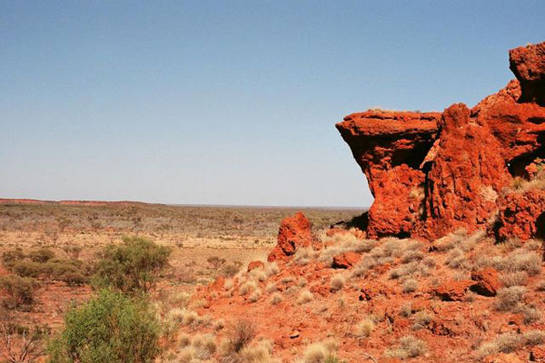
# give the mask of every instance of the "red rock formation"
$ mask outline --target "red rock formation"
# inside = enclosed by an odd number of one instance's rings
[[[525,239],[535,237],[537,216],[544,211],[536,196],[508,196],[514,177],[534,178],[537,173],[535,161],[545,157],[545,43],[510,50],[510,66],[517,78],[496,94],[487,97],[470,110],[463,104],[452,105],[442,113],[395,112],[374,110],[350,115],[336,125],[368,180],[370,190],[375,198],[368,215],[367,235],[372,238],[388,235],[413,236],[431,240],[462,227],[468,231],[489,228],[498,210],[500,210],[500,221],[495,225],[503,237],[515,235]],[[511,204],[508,210],[502,207],[504,202]],[[523,220],[522,226],[509,225]],[[515,211],[516,219],[510,211]]]
[[[281,223],[277,239],[277,244],[268,257],[268,262],[277,261],[285,261],[290,256],[294,254],[297,248],[302,247],[307,247],[311,245],[313,241],[310,223],[303,213],[299,212],[293,216],[285,218]]]
[[[425,173],[418,167],[435,140],[441,115],[440,113],[395,112],[385,111],[368,111],[347,116],[344,121],[336,125],[344,140],[350,145],[353,155],[367,178],[371,192],[376,199],[369,211],[369,223],[367,231],[370,238],[386,235],[408,234],[419,217],[419,210],[422,203]]]

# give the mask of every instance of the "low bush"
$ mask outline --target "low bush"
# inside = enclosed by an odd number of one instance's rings
[[[242,319],[244,320],[238,320],[232,327],[230,331],[225,345],[223,349],[224,350],[223,355],[226,357],[230,357],[236,360],[236,359],[243,349],[246,348],[255,337],[256,335],[256,330],[255,326],[251,321]]]
[[[2,304],[9,309],[14,309],[29,310],[34,302],[34,291],[37,285],[34,279],[30,278],[21,277],[17,275],[6,275],[0,277],[0,290],[4,291],[7,296],[2,300]]]
[[[220,274],[227,277],[231,277],[235,275],[240,271],[242,264],[240,261],[236,261],[230,264],[224,264],[220,270]]]
[[[55,257],[55,253],[49,249],[47,248],[42,248],[37,250],[31,251],[28,255],[28,256],[33,262],[44,263],[51,259]]]
[[[13,264],[10,269],[16,274],[22,277],[31,277],[35,278],[44,272],[43,264],[33,261],[23,260]]]
[[[14,264],[18,262],[23,260],[26,257],[21,248],[17,248],[15,249],[3,252],[2,256],[2,260],[3,264],[6,268],[11,269]]]
[[[154,313],[145,300],[135,300],[120,293],[108,290],[101,290],[96,298],[92,299],[81,307],[73,307],[65,316],[65,330],[49,345],[50,362],[79,362],[83,363],[100,362],[152,362],[159,353],[159,325]]]
[[[96,266],[96,271],[93,277],[93,283],[97,288],[112,287],[127,293],[147,292],[154,284],[159,273],[167,264],[171,250],[166,247],[158,245],[151,241],[137,237],[124,237],[122,245],[110,245],[103,252],[101,257]]]

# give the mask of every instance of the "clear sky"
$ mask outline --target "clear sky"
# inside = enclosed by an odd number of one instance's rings
[[[457,101],[470,105],[503,87],[512,76],[508,68],[508,48],[545,40],[545,1],[322,1],[318,0],[228,1],[0,1],[0,197],[54,199],[130,200],[173,203],[340,206],[368,206],[372,200],[364,177],[333,125],[345,115],[372,107],[407,110],[441,110]]]

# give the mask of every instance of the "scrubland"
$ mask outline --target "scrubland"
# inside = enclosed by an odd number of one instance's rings
[[[276,241],[279,223],[285,216],[294,213],[295,209],[283,208],[178,206],[137,203],[60,204],[56,203],[26,204],[0,202],[0,329],[0,361],[31,361],[49,354],[48,344],[67,324],[66,320],[73,310],[104,295],[110,304],[123,298],[127,291],[115,296],[119,288],[98,281],[102,270],[102,279],[116,271],[116,263],[104,264],[105,256],[128,239],[149,241],[168,250],[168,259],[161,267],[147,273],[141,285],[133,290],[144,291],[150,310],[158,316],[156,336],[159,342],[156,359],[163,360],[164,346],[178,327],[177,319],[197,287],[211,283],[219,276],[234,276],[251,261],[264,259]],[[339,220],[348,219],[362,212],[357,210],[316,209],[303,209],[315,226],[317,234]],[[184,311],[185,320],[200,319]],[[210,342],[204,338],[203,346],[210,348]],[[145,280],[154,276],[152,284]],[[82,361],[97,361],[91,357]],[[120,285],[127,285],[128,281],[123,280]]]

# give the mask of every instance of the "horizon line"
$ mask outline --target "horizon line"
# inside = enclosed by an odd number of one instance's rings
[[[84,199],[80,200],[76,199],[56,200],[29,198],[8,198],[0,197],[0,204],[48,204],[71,205],[82,205],[117,204],[137,204],[158,205],[188,207],[212,207],[235,208],[280,208],[295,209],[299,208],[310,209],[338,209],[361,210],[368,210],[370,206],[341,206],[307,205],[270,205],[248,204],[206,203],[176,203],[150,202],[134,200],[88,200]]]

